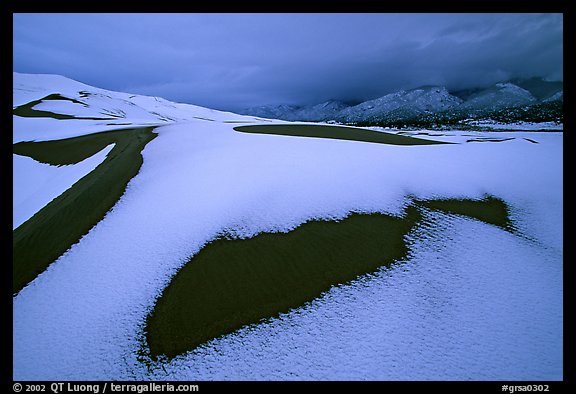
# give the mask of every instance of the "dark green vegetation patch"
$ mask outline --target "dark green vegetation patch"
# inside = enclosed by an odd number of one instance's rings
[[[146,335],[151,357],[163,355],[171,358],[190,350],[214,338],[290,310],[316,298],[335,285],[346,283],[364,274],[373,272],[405,257],[408,250],[404,237],[421,218],[420,209],[440,210],[468,216],[506,229],[510,228],[506,204],[497,198],[489,197],[482,200],[439,200],[415,201],[407,207],[402,217],[379,214],[352,214],[341,221],[310,221],[287,233],[262,233],[250,239],[226,239],[221,237],[206,245],[176,274],[157,302],[147,321]]]
[[[515,229],[510,219],[509,210],[506,204],[501,200],[492,196],[487,196],[481,200],[461,199],[440,199],[420,201],[419,205],[429,209],[443,211],[448,213],[466,216],[497,226],[512,233]]]
[[[240,126],[234,127],[234,130],[241,132],[278,135],[334,139],[396,145],[422,145],[445,144],[451,144],[448,142],[436,141],[377,131],[352,127],[325,125],[279,124],[271,125],[258,125]]]
[[[91,172],[79,180],[70,188],[53,200],[31,218],[13,231],[13,293],[17,293],[43,271],[103,218],[124,192],[127,184],[138,172],[143,162],[141,152],[147,143],[156,137],[153,126],[104,132],[60,140],[41,142],[21,142],[13,145],[13,153],[30,157],[38,161],[54,165],[61,165],[77,163],[93,155],[114,142],[114,147],[108,154],[106,159]]]

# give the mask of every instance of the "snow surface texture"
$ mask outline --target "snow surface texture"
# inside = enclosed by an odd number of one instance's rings
[[[469,138],[494,137],[494,133],[450,132],[443,136],[425,137],[461,144],[425,146],[397,146],[346,141],[299,138],[234,132],[232,121],[259,122],[253,118],[213,111],[209,120],[201,119],[210,110],[189,106],[178,122],[154,129],[158,136],[143,150],[144,162],[139,174],[129,183],[125,194],[101,222],[13,299],[14,380],[134,380],[245,380],[357,380],[562,380],[562,298],[563,235],[562,228],[562,133],[497,133],[497,138],[514,138],[503,142],[465,143]],[[491,225],[458,216],[430,212],[407,238],[412,250],[403,262],[343,286],[335,287],[318,300],[259,325],[247,327],[167,362],[145,364],[139,359],[145,318],[173,274],[205,243],[225,228],[244,237],[271,230],[286,231],[311,218],[341,218],[351,211],[400,213],[408,198],[479,198],[488,193],[505,200],[522,235],[513,235]],[[32,119],[39,131],[45,122],[58,131],[53,119]],[[100,121],[84,121],[83,134]],[[20,75],[20,89],[25,87],[28,76]],[[23,132],[15,121],[14,135]],[[105,92],[115,100],[116,92]]]
[[[77,181],[86,175],[104,161],[107,155],[115,145],[111,144],[94,155],[74,165],[54,166],[38,162],[31,158],[25,156],[13,155],[13,229],[18,227],[51,201],[69,188]]]

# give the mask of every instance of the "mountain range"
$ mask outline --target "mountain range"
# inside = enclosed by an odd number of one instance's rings
[[[547,81],[541,78],[518,79],[497,83],[489,87],[464,90],[451,92],[444,86],[424,86],[413,89],[398,91],[354,105],[350,105],[338,100],[330,100],[321,104],[299,106],[283,104],[251,107],[238,112],[248,115],[293,121],[335,122],[348,124],[389,126],[393,127],[414,126],[419,127],[444,126],[456,123],[462,124],[463,119],[496,119],[505,123],[520,121],[547,122],[562,122],[563,81]]]

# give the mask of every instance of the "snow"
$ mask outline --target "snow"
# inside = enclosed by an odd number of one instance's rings
[[[74,165],[54,166],[38,162],[31,158],[25,156],[13,155],[13,230],[30,218],[47,204],[68,189],[77,181],[86,175],[104,161],[107,155],[111,151],[115,144],[111,144],[99,152],[88,158]]]
[[[494,109],[527,105],[537,102],[537,100],[529,91],[518,86],[512,83],[498,83],[493,86],[469,97],[462,105],[463,108],[478,109],[484,109],[489,108]]]
[[[497,138],[516,137],[504,142],[465,143],[482,134],[454,131],[430,138],[459,143],[447,145],[400,146],[234,132],[232,121],[257,122],[254,118],[154,100],[165,108],[174,105],[181,120],[154,129],[158,135],[143,151],[144,163],[138,175],[131,180],[124,195],[103,220],[13,299],[13,359],[15,380],[180,380],[415,380],[562,380],[563,154],[562,132],[497,132]],[[412,250],[403,262],[327,292],[323,297],[279,317],[223,337],[171,361],[145,365],[138,358],[146,315],[173,274],[205,243],[225,228],[245,237],[261,231],[286,231],[311,218],[340,218],[352,211],[400,213],[410,198],[482,198],[487,192],[508,202],[521,235],[511,234],[480,221],[432,212],[407,236]],[[81,133],[96,129],[99,121],[27,119],[39,137],[43,123],[56,133],[58,124],[85,122]],[[15,122],[13,134],[28,133]],[[21,76],[20,88],[25,87],[27,76]]]
[[[125,120],[113,122],[93,121],[89,121],[73,119],[63,121],[51,118],[29,118],[13,116],[13,143],[28,141],[44,141],[62,139],[99,132],[124,129],[134,124]],[[140,126],[149,125],[158,125],[162,123],[158,122],[152,122],[142,121],[135,124]]]
[[[563,98],[563,91],[560,91],[553,94],[553,95],[543,100],[543,102],[552,102],[558,100],[562,100]]]
[[[101,89],[95,88],[59,75],[43,74],[25,74],[13,72],[13,104],[15,107],[27,103],[31,101],[38,100],[50,94],[56,93],[66,95],[72,92],[76,93],[80,91],[88,90],[93,91],[101,91]]]
[[[563,130],[563,124],[555,122],[529,122],[521,121],[523,122],[504,123],[498,122],[491,119],[485,119],[483,120],[474,120],[464,122],[468,125],[483,127],[487,127],[494,130],[532,130],[536,131],[541,130]]]
[[[427,112],[439,112],[460,105],[463,101],[455,96],[451,95],[445,87],[435,86],[429,86],[410,90],[403,90],[396,92],[352,106],[334,100],[314,105],[308,105],[303,107],[283,104],[275,106],[261,106],[244,109],[244,113],[258,116],[288,120],[308,121],[333,120],[352,122],[364,121],[372,117],[384,116],[398,110],[403,110],[407,114],[415,115]]]
[[[403,110],[407,114],[415,115],[427,112],[440,112],[457,106],[461,104],[462,100],[457,97],[450,94],[445,87],[427,87],[407,91],[403,90],[383,96],[373,100],[363,102],[355,106],[346,108],[341,111],[336,118],[339,120],[344,119],[349,122],[360,121],[389,114],[396,110]]]
[[[39,100],[54,92],[62,96],[65,100],[47,100],[35,105],[32,109],[61,113],[78,117],[113,118],[109,121],[100,121],[96,124],[123,123],[128,122],[141,125],[148,124],[162,124],[193,120],[199,118],[212,121],[225,119],[230,121],[252,119],[254,118],[223,112],[188,104],[172,103],[164,99],[149,96],[135,95],[96,88],[56,75],[36,75],[24,74],[13,72],[13,107],[18,106],[34,100]],[[15,127],[15,135],[23,134],[24,128]],[[44,122],[37,122],[37,119],[32,119],[31,123],[41,126]],[[83,105],[70,101],[76,100],[85,104]],[[14,116],[15,120],[22,121],[20,117]],[[73,119],[65,122],[77,122]]]
[[[563,90],[552,93],[550,89],[559,89],[557,82],[553,88],[546,81],[538,82],[533,81],[527,84],[532,85],[532,89],[541,100],[537,99],[530,91],[510,82],[494,84],[467,97],[465,101],[449,92],[445,86],[426,86],[409,90],[401,90],[352,106],[332,100],[321,104],[299,106],[282,104],[278,105],[260,106],[244,109],[243,114],[256,115],[272,119],[282,119],[292,121],[328,121],[349,123],[354,122],[368,122],[372,123],[379,119],[384,120],[407,118],[424,114],[437,113],[444,113],[449,110],[483,113],[488,117],[487,111],[491,111],[559,100],[563,98]],[[549,97],[541,96],[543,88],[548,91]],[[534,82],[541,87],[537,90]],[[495,125],[495,129],[499,129],[499,125]],[[555,131],[563,126],[559,125]]]

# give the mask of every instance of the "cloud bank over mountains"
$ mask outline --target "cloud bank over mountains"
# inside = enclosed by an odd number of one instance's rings
[[[365,101],[402,89],[411,89],[424,85],[444,85],[451,91],[489,85],[514,78],[542,77],[551,80],[563,80],[563,14],[386,14],[15,14],[13,18],[14,46],[13,69],[18,72],[59,74],[104,88],[164,97],[171,100],[230,110],[265,104],[282,104],[309,105],[333,99],[343,101]]]

